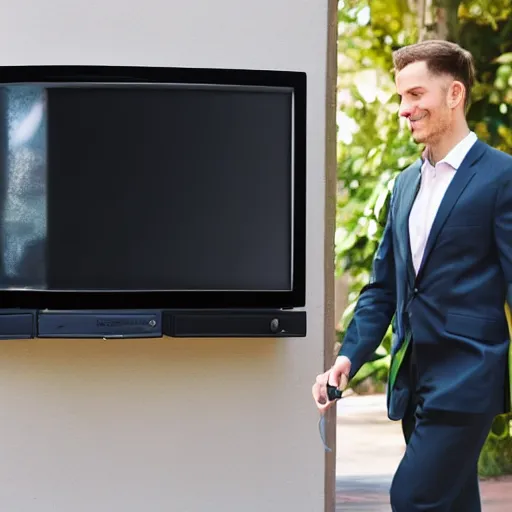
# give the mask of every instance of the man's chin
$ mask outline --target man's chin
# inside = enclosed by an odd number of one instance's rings
[[[426,137],[419,132],[412,132],[412,137],[415,143],[420,144],[425,143],[426,141]]]

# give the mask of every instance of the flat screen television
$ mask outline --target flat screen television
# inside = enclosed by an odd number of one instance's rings
[[[17,66],[0,68],[0,303],[3,310],[17,310],[85,312],[89,311],[206,310],[289,309],[305,306],[306,119],[306,74],[289,71],[93,66]]]

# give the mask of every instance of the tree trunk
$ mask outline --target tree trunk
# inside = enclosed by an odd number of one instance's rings
[[[459,31],[458,10],[461,0],[415,0],[415,7],[417,18],[418,41],[437,39],[455,41],[458,39]]]

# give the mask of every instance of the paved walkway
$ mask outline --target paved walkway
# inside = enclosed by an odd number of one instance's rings
[[[386,415],[384,395],[362,397],[348,397],[338,403],[337,450],[336,479],[337,501],[336,512],[390,512],[388,493],[393,474],[403,454],[404,444],[399,423],[389,421]],[[498,480],[486,480],[481,483],[481,492],[484,512],[512,512],[512,477]]]

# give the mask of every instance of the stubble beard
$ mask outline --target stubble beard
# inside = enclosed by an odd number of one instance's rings
[[[430,127],[426,127],[423,133],[412,133],[413,140],[417,144],[423,144],[427,146],[435,146],[448,134],[450,130],[450,124],[446,119],[430,120]],[[436,125],[436,129],[432,128]]]

